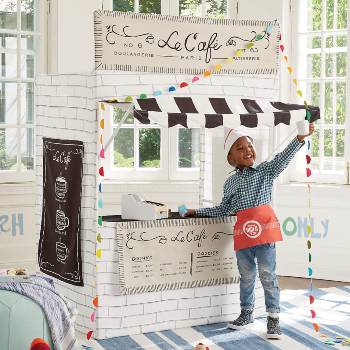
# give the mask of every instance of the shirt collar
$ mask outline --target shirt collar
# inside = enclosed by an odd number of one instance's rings
[[[244,168],[243,170],[247,169],[251,169],[255,171],[257,171],[257,166],[255,163],[253,166]],[[235,168],[234,171],[236,173],[242,174],[244,172],[239,169],[240,168]]]

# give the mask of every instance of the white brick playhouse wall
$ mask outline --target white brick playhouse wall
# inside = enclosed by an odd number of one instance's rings
[[[122,335],[195,325],[232,319],[239,311],[238,284],[121,296],[119,288],[118,259],[113,224],[105,223],[102,232],[102,258],[97,263],[98,273],[96,267],[95,245],[97,232],[97,214],[96,197],[98,161],[97,155],[98,127],[96,106],[98,100],[106,98],[123,98],[129,95],[136,97],[142,93],[151,95],[154,90],[164,90],[170,85],[190,80],[188,76],[136,74],[123,73],[113,74],[103,74],[39,76],[36,80],[36,177],[37,181],[36,220],[37,232],[40,232],[42,197],[42,138],[47,137],[78,140],[83,141],[85,149],[82,206],[82,230],[81,234],[84,287],[76,287],[56,280],[59,290],[76,305],[79,311],[77,322],[77,330],[85,334],[89,330],[95,330],[94,336],[98,339]],[[182,95],[204,95],[219,96],[232,95],[253,98],[277,99],[278,95],[278,80],[261,77],[243,77],[213,76],[181,90]],[[100,303],[95,324],[91,323],[90,316],[93,311],[92,300],[98,294]],[[261,287],[257,291],[257,304],[262,311],[263,300]]]
[[[89,76],[73,75],[71,76],[42,76],[37,79],[36,94],[36,180],[37,187],[36,218],[37,232],[40,232],[42,201],[42,147],[43,143],[42,138],[46,137],[76,140],[83,141],[85,153],[83,164],[83,177],[81,234],[84,287],[76,287],[56,280],[59,290],[79,308],[77,323],[79,331],[85,333],[91,328],[90,316],[93,311],[92,301],[96,293],[96,260],[95,253],[96,231],[96,190],[97,156],[96,151],[97,133],[95,88],[96,84],[96,76]]]

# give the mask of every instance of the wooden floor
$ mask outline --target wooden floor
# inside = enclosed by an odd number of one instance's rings
[[[305,278],[285,277],[280,276],[278,277],[279,281],[279,285],[281,290],[286,289],[309,289],[310,283],[310,279]],[[320,280],[312,279],[313,287],[320,288],[325,288],[343,286],[350,285],[350,283],[324,280]]]

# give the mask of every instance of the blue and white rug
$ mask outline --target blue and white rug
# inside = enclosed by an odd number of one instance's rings
[[[148,333],[137,335],[112,338],[98,341],[105,350],[169,350],[174,349],[193,350],[195,345],[201,342],[207,345],[210,350],[229,350],[234,349],[255,350],[262,349],[273,350],[277,349],[290,350],[313,349],[328,350],[332,348],[343,349],[350,349],[350,287],[340,287],[313,290],[313,294],[316,299],[312,306],[317,315],[315,320],[320,326],[320,332],[316,333],[312,327],[308,292],[301,290],[284,290],[281,294],[281,303],[282,311],[280,317],[283,336],[282,340],[267,340],[265,336],[266,332],[266,318],[262,317],[256,319],[253,327],[248,330],[240,331],[234,331],[227,329],[226,322],[180,329]],[[326,340],[333,340],[333,345],[326,345]],[[345,346],[344,339],[348,339],[349,343]]]

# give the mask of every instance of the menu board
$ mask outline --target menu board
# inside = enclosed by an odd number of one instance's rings
[[[123,294],[129,294],[165,290],[224,284],[238,282],[239,278],[233,247],[233,226],[235,221],[235,217],[225,217],[221,218],[199,218],[140,221],[117,223],[117,236],[121,285]]]
[[[40,239],[38,247],[38,258],[40,270],[49,275],[57,278],[67,283],[79,286],[83,286],[80,235],[81,225],[81,203],[84,147],[82,141],[52,139],[43,138],[43,193],[42,216]]]

